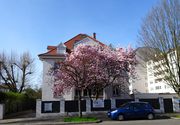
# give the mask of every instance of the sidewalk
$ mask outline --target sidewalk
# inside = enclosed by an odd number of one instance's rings
[[[0,120],[0,124],[4,124],[2,125],[7,124],[52,124],[57,123],[55,124],[60,124],[65,123],[59,119],[55,119],[43,118],[17,118],[15,119],[8,119]]]
[[[75,124],[84,124],[97,123],[95,122],[90,122],[76,123],[68,122],[64,122],[64,117],[57,117],[43,118],[39,118],[33,117],[35,118],[20,118],[8,119],[0,120],[0,124],[4,124],[2,125],[6,124],[27,125],[31,124],[32,125],[60,125]],[[96,116],[99,120],[98,122],[100,122],[100,120],[106,121],[111,119],[108,119],[106,115],[107,114],[102,113],[101,114],[87,115],[89,116],[84,115],[84,117],[92,117]]]
[[[35,125],[60,125],[75,124],[91,124],[95,123],[93,124],[100,122],[100,120],[96,122],[83,122],[79,123],[65,122],[64,123],[63,118],[50,118],[52,119],[46,118],[40,118],[42,119],[34,118],[19,118],[17,119],[12,119],[0,120],[0,124],[4,125],[6,124],[10,125],[8,124],[13,125],[30,125],[28,124]]]
[[[28,124],[35,125],[59,125],[76,124],[86,124],[91,123],[98,124],[94,122],[75,123],[69,122],[65,122],[63,121],[64,117],[58,117],[54,118],[56,117],[46,118],[37,118],[33,117],[35,118],[20,118],[8,119],[0,120],[0,124],[5,125],[5,124],[22,125],[30,125]],[[108,118],[107,117],[105,113],[100,113],[102,114],[92,114],[87,116],[90,117],[96,117],[100,120],[105,121],[112,121]],[[180,115],[180,113],[171,113],[167,114],[157,114],[156,120],[157,119],[169,119],[175,115]]]

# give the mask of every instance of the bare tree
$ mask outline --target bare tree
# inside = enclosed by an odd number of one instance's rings
[[[169,85],[173,88],[176,93],[180,96],[180,1],[178,0],[162,0],[159,5],[153,8],[143,21],[139,35],[140,40],[143,44],[145,46],[150,48],[153,52],[148,55],[153,61],[154,62],[154,66],[156,66],[156,70],[162,73],[163,79]]]
[[[1,80],[0,82],[6,85],[10,91],[17,92],[21,93],[27,84],[30,80],[29,77],[32,75],[33,71],[33,61],[34,61],[28,52],[24,52],[22,55],[18,56],[16,54],[12,53],[11,52],[10,57],[7,53],[6,55],[4,52],[0,54],[0,68],[1,66],[0,74]]]

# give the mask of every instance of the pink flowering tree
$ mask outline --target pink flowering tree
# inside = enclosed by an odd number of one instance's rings
[[[91,71],[95,71],[90,74],[94,77],[90,77],[93,78],[91,82],[92,82],[90,87],[95,89],[95,93],[97,99],[98,98],[100,91],[109,86],[111,86],[123,84],[128,83],[127,79],[128,80],[130,76],[134,76],[134,67],[136,63],[135,57],[133,49],[131,49],[130,47],[127,49],[119,48],[115,50],[113,50],[109,48],[99,48],[97,54],[96,62],[94,70]],[[120,81],[122,82],[119,82]]]
[[[74,51],[69,54],[65,60],[65,61],[59,63],[59,66],[53,71],[55,78],[54,91],[54,95],[60,95],[64,94],[74,88],[77,90],[78,94],[79,116],[82,117],[81,103],[82,95],[82,91],[85,90],[94,89],[96,94],[96,97],[98,97],[100,91],[106,87],[115,84],[117,79],[127,79],[126,77],[133,74],[134,72],[134,67],[135,61],[134,57],[133,50],[130,48],[126,50],[121,48],[122,49],[112,50],[107,47],[103,47],[84,45],[79,45],[78,47],[74,49]]]

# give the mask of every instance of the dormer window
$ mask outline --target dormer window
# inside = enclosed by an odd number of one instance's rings
[[[66,46],[62,43],[60,43],[57,47],[57,54],[66,54]]]

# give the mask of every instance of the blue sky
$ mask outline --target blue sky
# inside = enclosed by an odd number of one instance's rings
[[[60,42],[64,42],[76,35],[80,33],[85,33],[90,35],[94,32],[98,33],[97,34],[97,39],[107,44],[111,43],[115,46],[120,46],[124,47],[130,44],[133,46],[138,46],[136,42],[138,33],[142,20],[151,8],[158,3],[159,0],[0,0],[0,52],[4,51],[9,52],[14,51],[18,53],[22,53],[24,51],[29,51],[36,60],[36,64],[37,74],[41,74],[42,66],[38,59],[37,55],[46,51],[46,47],[49,45],[56,45]]]

